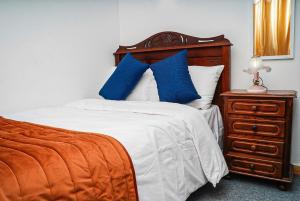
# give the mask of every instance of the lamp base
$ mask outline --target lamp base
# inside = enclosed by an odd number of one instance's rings
[[[265,93],[267,90],[265,87],[257,85],[254,85],[250,87],[247,89],[247,92],[252,93]]]

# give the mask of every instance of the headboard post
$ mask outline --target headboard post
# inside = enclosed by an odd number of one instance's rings
[[[230,58],[231,42],[222,35],[208,38],[200,38],[175,32],[159,32],[141,42],[131,46],[119,46],[118,50],[114,53],[116,66],[120,62],[122,58],[126,53],[131,52],[134,57],[144,62],[150,63],[150,64],[163,59],[178,52],[183,49],[188,49],[188,64],[196,66],[206,66],[208,67],[218,65],[224,65],[224,69],[220,77],[216,90],[213,103],[218,105],[221,111],[223,111],[223,102],[220,94],[226,91],[230,90]]]
[[[231,46],[223,46],[222,48],[223,62],[224,66],[229,66],[226,68],[224,68],[223,73],[224,76],[222,78],[222,92],[230,90],[230,85],[231,81],[230,79],[231,67],[230,69],[231,63],[231,59],[230,61],[231,55],[231,50],[230,52]]]
[[[231,67],[231,46],[223,46],[222,49],[222,55],[224,68],[217,87],[214,99],[215,99],[215,104],[219,105],[219,109],[224,117],[223,112],[224,108],[223,107],[223,100],[221,96],[219,95],[222,93],[230,90],[231,86],[231,78],[230,80],[231,74],[231,70],[230,65]]]
[[[121,57],[120,56],[122,55],[118,54],[114,54],[115,58],[115,65],[117,66],[120,61],[121,61]]]

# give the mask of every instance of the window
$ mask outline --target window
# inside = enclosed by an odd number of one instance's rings
[[[254,56],[261,56],[265,59],[274,59],[293,58],[294,22],[294,0],[255,0],[253,5],[254,39]]]

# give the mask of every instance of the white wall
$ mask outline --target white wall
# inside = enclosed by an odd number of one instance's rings
[[[134,44],[157,32],[169,30],[180,32],[196,36],[206,37],[223,34],[234,44],[232,48],[232,88],[247,88],[251,80],[250,76],[242,72],[252,54],[252,0],[149,0],[145,1],[137,0],[114,0],[107,1],[97,0],[30,0],[26,1],[8,0],[0,0],[0,113],[13,112],[42,106],[55,105],[69,101],[87,97],[96,97],[100,81],[103,77],[103,73],[114,63],[112,54],[120,43],[124,45]],[[271,89],[294,89],[300,92],[300,38],[300,26],[296,26],[300,23],[300,1],[296,0],[295,60],[270,61],[266,63],[273,67],[272,72],[263,74],[266,85]],[[300,165],[300,98],[296,100],[294,118],[292,160],[294,164]]]
[[[118,5],[118,0],[103,1],[99,0],[45,0],[41,1],[35,0],[20,1],[14,0],[0,0],[0,113],[13,112],[43,106],[54,105],[61,104],[65,102],[86,97],[96,97],[99,89],[99,83],[106,69],[114,63],[113,56],[113,52],[117,49],[119,42]]]
[[[124,45],[134,44],[157,32],[170,30],[201,37],[206,37],[224,34],[234,45],[232,48],[232,88],[246,88],[250,85],[251,77],[241,71],[247,66],[249,59],[252,55],[252,4],[253,0],[195,0],[150,0],[146,1],[132,0],[119,0],[120,31],[120,43]],[[296,0],[296,11],[295,56],[295,60],[289,60],[271,61],[267,62],[272,68],[272,73],[263,73],[263,77],[267,86],[271,89],[293,89],[300,92],[300,26],[298,26],[300,22],[300,1]],[[294,111],[294,116],[292,152],[292,160],[293,164],[300,165],[300,97],[296,101]]]

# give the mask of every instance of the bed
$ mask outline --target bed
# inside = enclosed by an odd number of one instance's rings
[[[188,59],[189,65],[195,65],[210,66],[224,64],[224,69],[218,83],[212,107],[206,111],[200,111],[188,106],[179,104],[162,102],[112,101],[100,99],[87,99],[76,101],[59,107],[44,108],[13,114],[8,114],[2,120],[0,136],[0,165],[4,166],[14,162],[13,167],[19,167],[18,160],[10,160],[15,156],[13,147],[21,147],[17,137],[12,138],[8,128],[13,126],[18,132],[18,136],[24,139],[25,144],[28,145],[28,138],[43,140],[43,146],[47,147],[48,136],[42,133],[43,130],[54,137],[48,143],[56,140],[56,144],[60,145],[68,142],[71,147],[76,145],[72,141],[80,135],[81,145],[88,141],[91,146],[96,143],[94,138],[99,134],[104,134],[104,138],[112,138],[118,140],[109,143],[114,144],[120,142],[126,149],[123,154],[115,157],[126,158],[126,150],[130,159],[123,161],[124,170],[121,176],[119,175],[120,163],[113,163],[109,169],[116,171],[113,178],[122,177],[126,182],[120,180],[112,189],[116,193],[106,197],[96,190],[89,190],[89,185],[79,188],[74,184],[75,190],[70,190],[73,195],[69,198],[66,192],[51,196],[56,185],[63,181],[57,181],[52,184],[48,177],[47,191],[33,195],[38,186],[22,184],[17,188],[18,196],[9,195],[8,184],[4,177],[9,171],[13,171],[17,179],[20,174],[25,181],[27,176],[30,184],[30,176],[13,170],[0,171],[0,197],[4,200],[32,200],[37,195],[39,200],[132,200],[183,201],[187,199],[190,194],[208,182],[215,186],[228,171],[222,152],[218,144],[222,130],[220,118],[222,111],[222,102],[219,94],[230,89],[230,42],[222,36],[210,38],[198,38],[174,32],[163,32],[154,35],[147,39],[133,46],[120,46],[114,55],[117,65],[127,52],[131,52],[138,59],[150,63],[160,60],[182,49],[188,49]],[[88,168],[77,161],[73,164],[80,171]],[[90,149],[86,148],[88,152],[86,160],[95,160],[89,157],[93,156]],[[23,128],[38,127],[32,132]],[[78,157],[73,152],[68,157]],[[95,168],[89,166],[89,170],[93,173]],[[81,154],[85,155],[84,145],[82,148]],[[92,133],[87,137],[82,132]],[[36,154],[37,150],[32,150],[31,154]],[[11,155],[7,157],[7,149]],[[48,176],[50,170],[44,174]],[[36,135],[36,129],[40,132]],[[35,141],[34,146],[39,144]],[[133,167],[129,166],[132,161]]]

